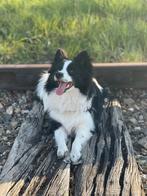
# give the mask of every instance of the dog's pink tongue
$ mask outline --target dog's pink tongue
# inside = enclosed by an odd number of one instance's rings
[[[62,95],[64,92],[66,88],[67,84],[68,83],[62,82],[61,81],[59,85],[57,89],[56,87],[56,94],[58,95]]]

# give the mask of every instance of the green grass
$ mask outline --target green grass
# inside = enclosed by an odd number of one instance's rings
[[[132,61],[147,61],[147,0],[69,0],[0,0],[0,63],[43,63],[52,58],[56,49],[60,47],[65,49],[71,58],[78,52],[83,49],[86,49],[91,55],[94,61],[99,62],[116,62],[123,61],[127,62]]]

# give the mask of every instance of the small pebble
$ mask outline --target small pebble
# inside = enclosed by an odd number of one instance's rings
[[[147,100],[142,100],[141,103],[144,107],[147,106]]]
[[[10,115],[14,114],[13,113],[13,108],[14,107],[10,106],[6,109],[6,113]]]
[[[140,110],[140,107],[136,105],[134,105],[134,106],[136,110]]]
[[[130,105],[134,104],[134,100],[131,98],[124,98],[124,103],[128,105]]]
[[[26,96],[24,95],[23,94],[22,99],[25,103],[26,101]]]
[[[11,134],[11,131],[10,130],[6,130],[6,134]]]
[[[20,108],[15,108],[15,113],[20,113],[21,112]]]
[[[3,141],[7,141],[9,139],[5,136],[1,139],[3,139]]]
[[[17,124],[18,124],[17,121],[13,121],[9,124],[11,124],[12,128],[16,128]]]
[[[11,146],[11,143],[9,142],[6,143],[8,144],[6,145]]]
[[[139,120],[143,120],[144,119],[143,115],[140,115],[139,118]]]
[[[135,131],[141,131],[141,127],[135,127],[135,129],[134,127]]]
[[[129,111],[134,112],[134,108],[128,108]]]
[[[130,122],[134,124],[137,124],[137,120],[136,119],[132,117],[132,118],[129,119]]]
[[[29,113],[29,110],[21,110],[22,115],[23,114],[25,114]]]
[[[17,103],[14,102],[12,105],[14,108],[17,106]]]

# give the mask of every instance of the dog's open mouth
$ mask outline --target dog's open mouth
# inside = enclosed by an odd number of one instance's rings
[[[72,82],[68,82],[58,81],[59,86],[56,88],[56,94],[58,95],[62,95],[65,91],[66,93],[66,90],[70,89],[73,85],[73,83]]]

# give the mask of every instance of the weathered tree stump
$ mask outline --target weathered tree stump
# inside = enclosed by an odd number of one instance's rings
[[[99,132],[92,137],[88,145],[83,149],[83,159],[84,161],[81,165],[73,166],[57,159],[55,144],[53,138],[53,134],[50,126],[49,119],[46,119],[41,103],[35,102],[32,110],[29,114],[26,120],[21,127],[18,135],[14,143],[8,158],[3,168],[0,178],[0,196],[10,195],[11,196],[21,195],[28,196],[32,195],[43,196],[49,195],[50,196],[60,196],[64,195],[87,196],[95,195],[118,196],[120,195],[125,196],[140,196],[144,195],[141,180],[136,161],[134,157],[132,143],[126,127],[124,123],[120,105],[118,101],[113,99],[106,102],[103,107],[103,110],[99,127]]]

